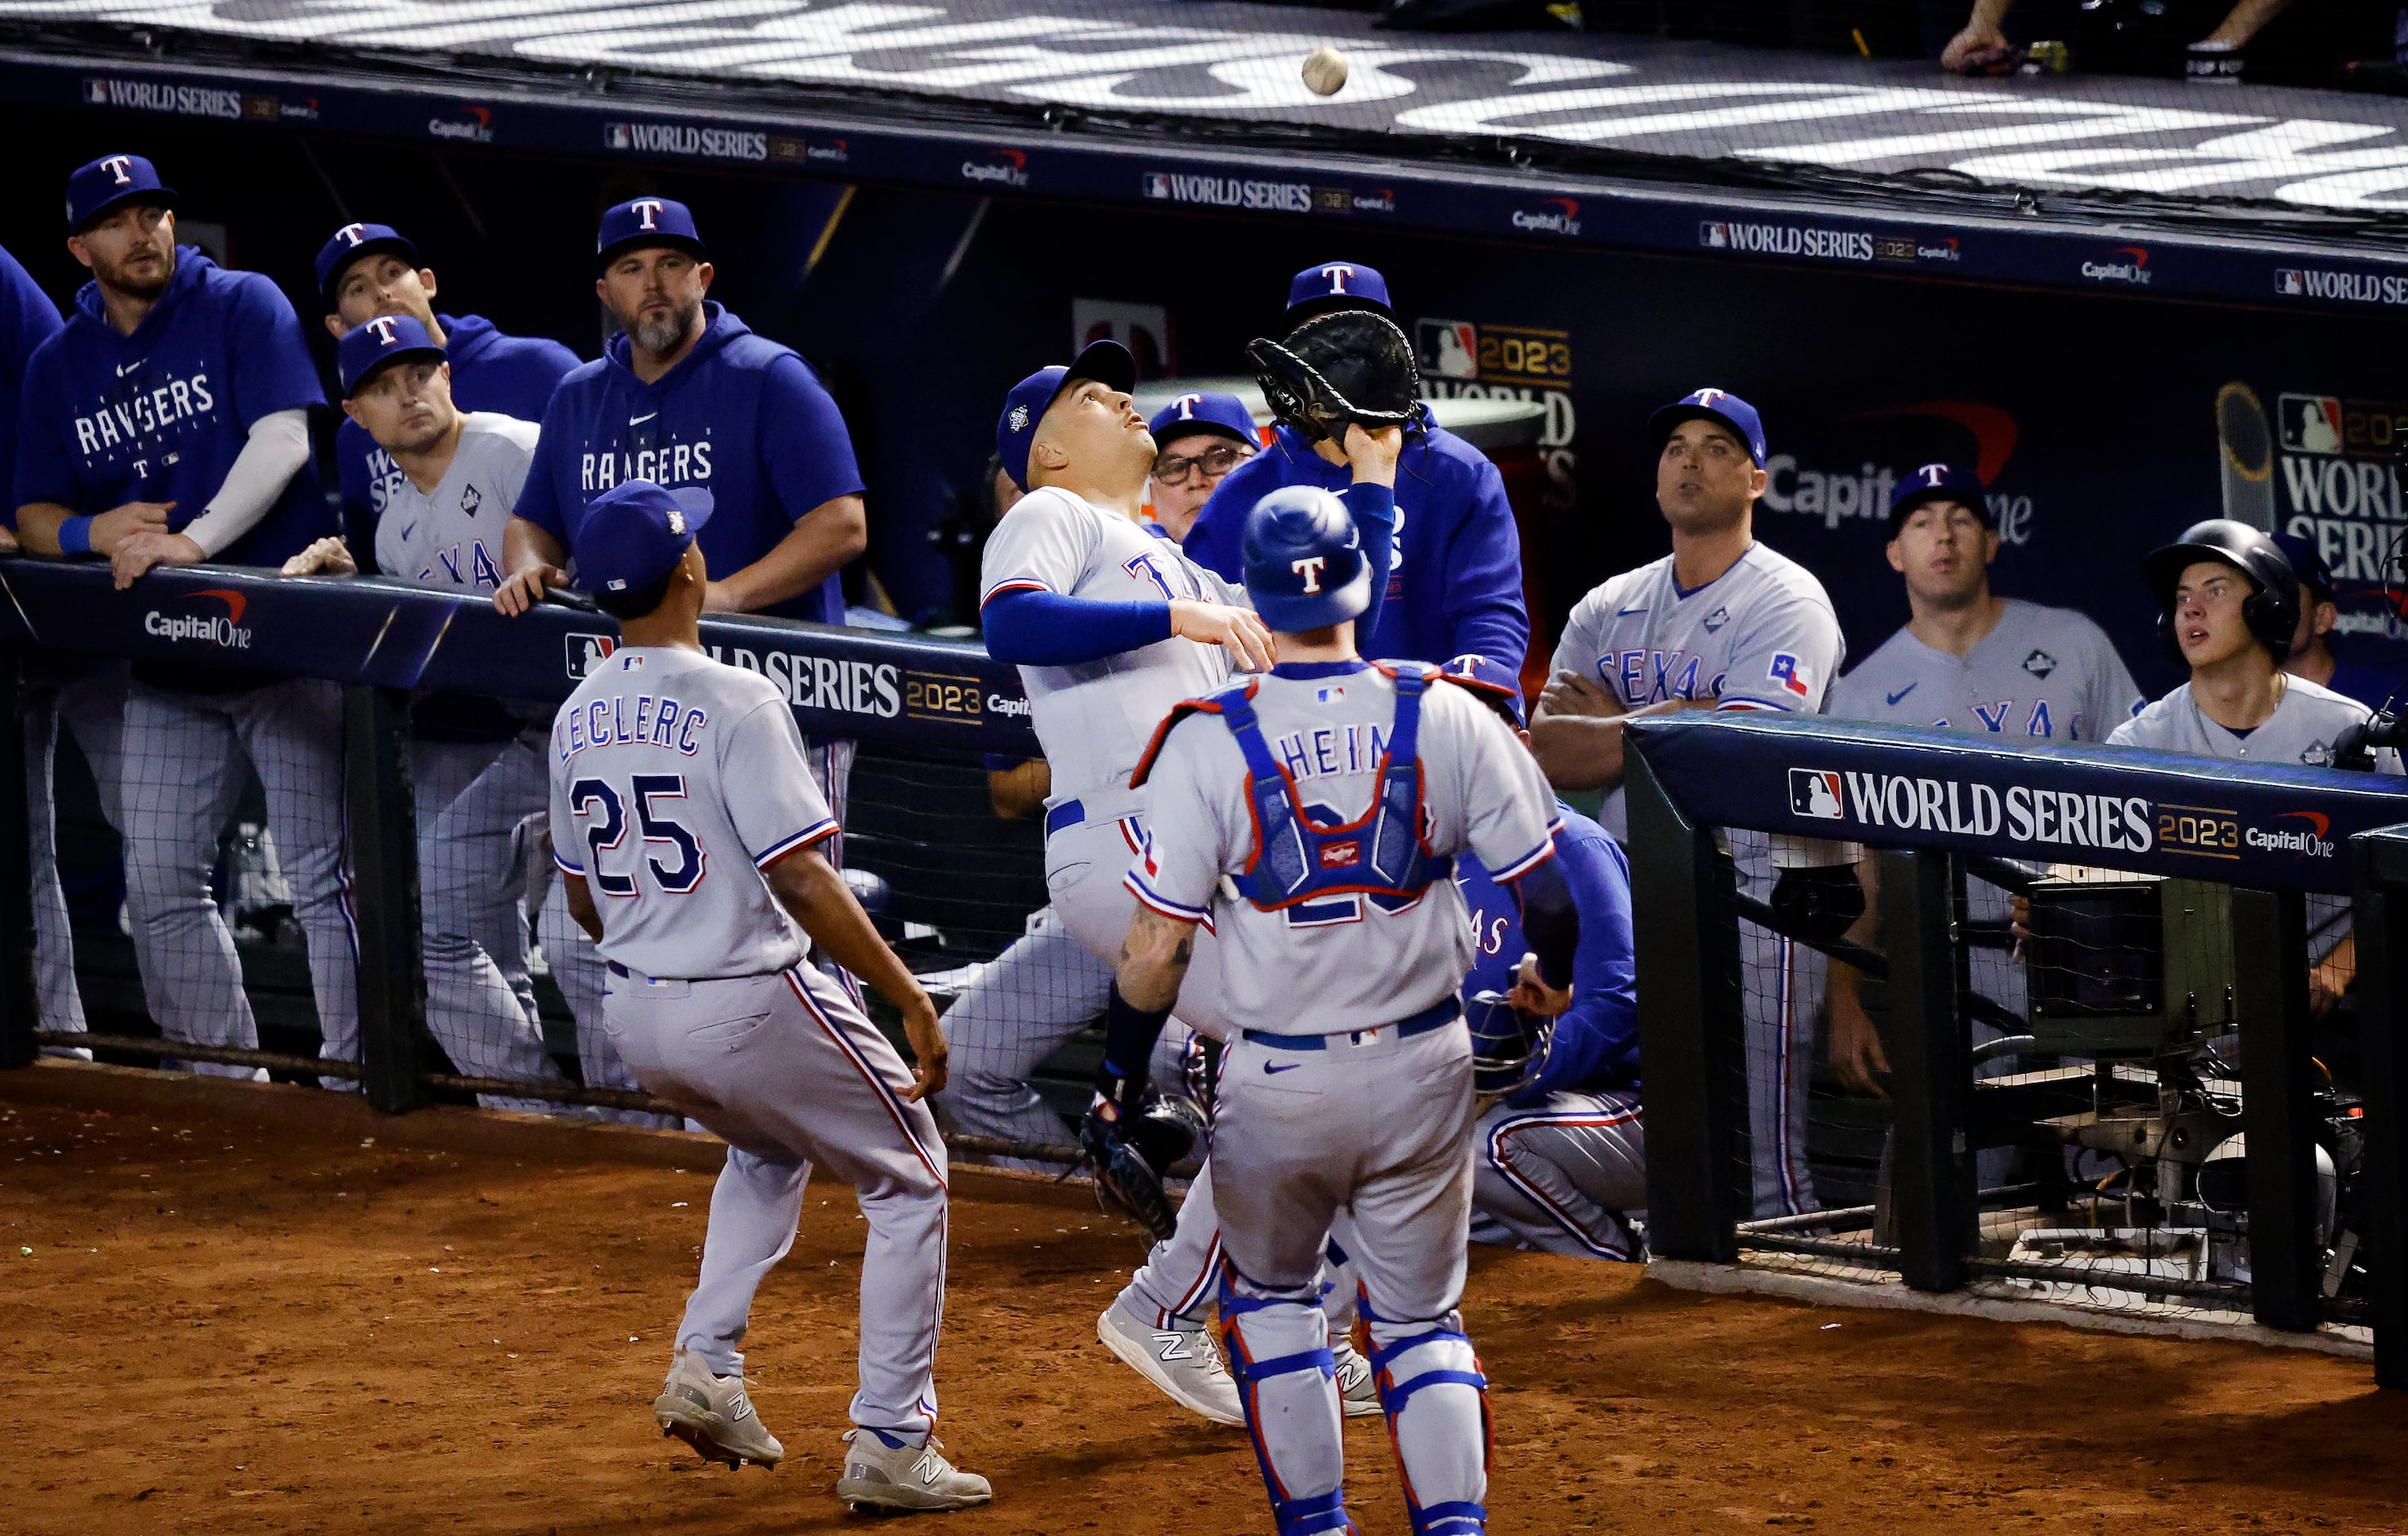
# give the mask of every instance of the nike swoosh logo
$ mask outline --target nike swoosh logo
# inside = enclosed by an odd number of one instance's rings
[[[1303,1064],[1297,1063],[1278,1064],[1267,1062],[1264,1067],[1265,1074],[1273,1074],[1297,1069]]]
[[[1919,682],[1909,685],[1897,693],[1885,695],[1886,704],[1891,707],[1895,707],[1919,685]]]
[[[1629,616],[1645,613],[1650,610],[1645,608],[1634,608],[1618,610],[1617,616]]]
[[[400,538],[405,541],[408,539],[415,531],[416,524],[412,523],[405,525],[401,531]]]
[[[660,413],[656,411],[641,416],[630,418],[628,424],[632,425],[638,424],[655,418]]]

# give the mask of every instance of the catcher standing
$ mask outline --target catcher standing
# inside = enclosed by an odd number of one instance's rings
[[[1514,996],[1543,1013],[1566,1007],[1579,918],[1552,860],[1553,799],[1534,762],[1489,709],[1422,664],[1373,665],[1356,655],[1353,621],[1368,607],[1370,567],[1343,507],[1326,493],[1288,491],[1255,508],[1241,540],[1249,595],[1276,637],[1280,659],[1269,676],[1182,706],[1166,723],[1134,777],[1151,787],[1152,833],[1127,881],[1141,904],[1127,931],[1108,1029],[1108,1061],[1142,1063],[1176,997],[1200,925],[1212,925],[1222,951],[1222,1004],[1235,1025],[1218,1091],[1213,1169],[1221,1228],[1221,1331],[1282,1536],[1346,1530],[1340,1396],[1317,1282],[1331,1221],[1348,1212],[1381,1400],[1397,1447],[1414,1531],[1469,1536],[1485,1529],[1486,1386],[1458,1313],[1471,1199],[1472,1053],[1456,994],[1473,956],[1469,913],[1448,873],[1452,854],[1475,852],[1502,886],[1519,886],[1535,956]],[[1139,1079],[1091,1112],[1109,1122],[1143,1091]]]
[[[924,1097],[943,1085],[946,1052],[931,999],[882,940],[817,846],[838,832],[781,689],[762,675],[710,660],[698,637],[708,575],[690,519],[671,493],[642,480],[624,481],[589,502],[574,534],[574,555],[599,605],[623,620],[624,643],[561,708],[549,752],[551,819],[568,908],[609,966],[604,1025],[638,1082],[727,1141],[701,1261],[654,1417],[708,1459],[775,1465],[784,1454],[746,1397],[741,1346],[756,1285],[790,1248],[813,1164],[853,1184],[869,1229],[861,1279],[859,1379],[838,1496],[856,1508],[946,1511],[988,1501],[987,1480],[953,1470],[931,1435],[939,1414],[931,1371],[943,1305],[948,1204],[946,1153]],[[839,984],[804,962],[811,942],[896,1005],[920,1066],[912,1072]]]

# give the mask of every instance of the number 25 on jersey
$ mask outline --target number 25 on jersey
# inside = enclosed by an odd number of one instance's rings
[[[707,856],[695,835],[662,811],[656,802],[684,799],[687,792],[683,774],[633,774],[625,796],[608,780],[593,776],[573,782],[568,800],[583,829],[582,835],[590,856],[587,869],[594,888],[606,896],[624,898],[638,896],[638,874],[647,869],[660,892],[686,896],[698,887],[705,875]],[[629,852],[624,871],[609,868],[629,831],[629,802],[640,835],[640,848]],[[668,863],[650,846],[656,843],[670,851]]]

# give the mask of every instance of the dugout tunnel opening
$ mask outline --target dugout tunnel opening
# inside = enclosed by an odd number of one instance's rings
[[[2167,1329],[2219,1320],[2372,1343],[2381,1383],[2408,1385],[2398,1350],[2397,1148],[2399,1005],[2393,970],[2408,798],[2362,776],[2215,764],[2117,749],[2052,748],[2010,754],[1944,735],[1813,722],[1734,723],[1641,724],[1627,785],[1650,1142],[1648,1238],[1653,1256],[1820,1284],[1828,1300],[1895,1287],[2100,1313]],[[1842,992],[1863,1000],[1887,1060],[1868,1084],[1780,1070],[1783,1051],[1813,1049],[1834,1031]],[[1869,911],[1833,897],[1833,876],[1852,893],[1870,885]],[[2323,821],[2305,841],[2265,831]]]

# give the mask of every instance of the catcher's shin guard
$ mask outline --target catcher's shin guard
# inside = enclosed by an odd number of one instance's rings
[[[1413,1536],[1485,1536],[1484,1500],[1492,1442],[1486,1380],[1456,1313],[1436,1320],[1390,1321],[1378,1316],[1364,1295],[1357,1301],[1371,1336],[1370,1364],[1402,1477]],[[1452,1392],[1423,1400],[1409,1424],[1405,1415],[1415,1396],[1432,1386],[1469,1386],[1471,1400]]]
[[[1334,1359],[1320,1313],[1308,1302],[1279,1298],[1244,1297],[1236,1293],[1234,1267],[1224,1257],[1219,1299],[1220,1324],[1228,1367],[1237,1381],[1250,1437],[1255,1450],[1280,1536],[1308,1536],[1355,1531],[1344,1505],[1342,1429]],[[1285,1353],[1258,1357],[1260,1345],[1285,1349]],[[1327,1484],[1326,1491],[1294,1492]],[[1275,1384],[1267,1400],[1266,1384]],[[1288,1464],[1283,1477],[1278,1462]]]

